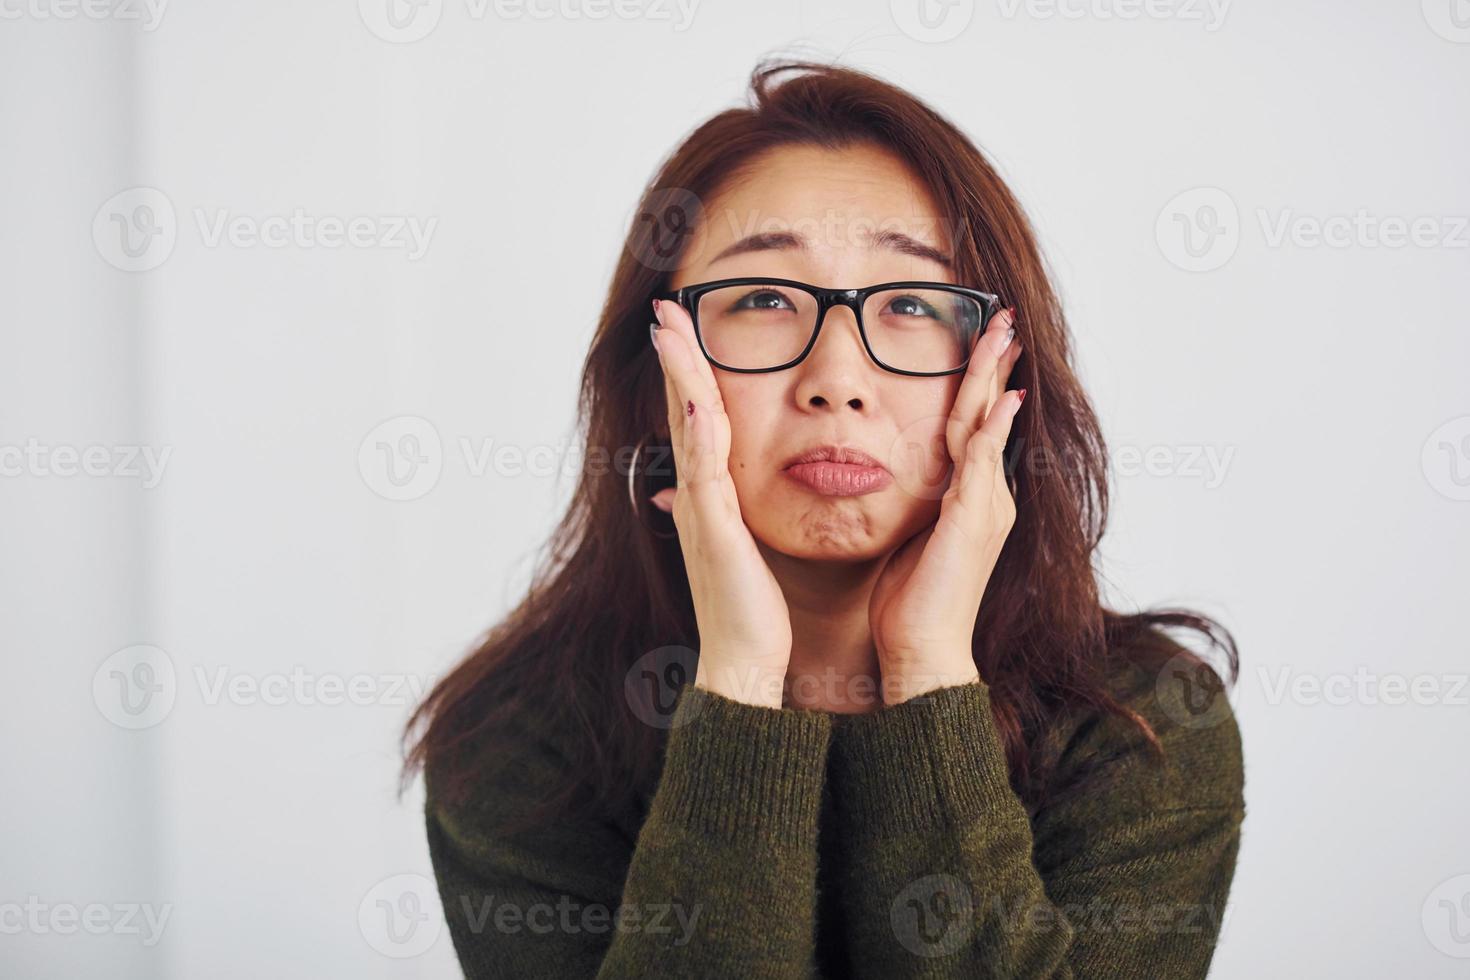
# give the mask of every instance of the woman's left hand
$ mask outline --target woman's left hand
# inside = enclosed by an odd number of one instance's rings
[[[953,468],[937,520],[898,548],[885,564],[870,600],[870,625],[878,653],[885,702],[895,704],[936,688],[980,680],[972,650],[972,637],[981,599],[1017,513],[1004,471],[1003,454],[1014,417],[1025,393],[1004,388],[1022,347],[1013,341],[1014,311],[1008,310],[996,314],[976,345],[947,421],[945,439]]]

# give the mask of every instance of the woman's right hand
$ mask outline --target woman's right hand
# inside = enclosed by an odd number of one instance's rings
[[[780,708],[792,643],[790,619],[784,595],[744,520],[728,465],[730,426],[712,367],[701,352],[687,311],[674,301],[654,301],[654,309],[662,328],[652,331],[664,375],[669,427],[676,468],[677,486],[655,496],[674,519],[690,585],[700,637],[700,649],[695,685],[740,702]]]

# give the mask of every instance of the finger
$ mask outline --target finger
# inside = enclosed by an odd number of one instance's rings
[[[996,481],[1005,482],[1004,463],[1004,452],[1014,419],[1025,397],[1025,389],[1004,391],[994,410],[990,412],[968,442],[966,456],[959,485],[959,493],[967,508],[984,503],[996,487]]]
[[[678,461],[683,458],[684,446],[684,413],[681,407],[685,401],[678,389],[674,376],[666,365],[661,345],[656,338],[658,324],[650,324],[650,335],[663,379],[666,405],[666,415],[670,438],[670,443],[676,465],[676,483],[682,483],[684,476],[684,466]]]
[[[990,388],[989,395],[982,412],[982,419],[989,414],[1007,388],[1012,371],[1022,352],[1022,345],[1017,335],[1018,329],[1015,309],[1012,306],[1009,310],[1011,317],[1011,324],[1010,328],[1012,340],[1005,348],[998,360]]]
[[[992,317],[983,333],[977,340],[950,414],[946,430],[947,441],[953,458],[958,462],[963,458],[964,448],[987,414],[990,405],[994,404],[993,388],[1002,356],[1008,354],[1014,321],[1014,311],[1008,308]]]
[[[692,360],[696,375],[701,379],[714,404],[723,412],[722,396],[711,364],[703,354],[689,312],[677,302],[659,301],[655,307],[655,313],[663,327],[678,334],[693,356]]]
[[[679,474],[678,486],[695,491],[719,484],[724,466],[725,441],[716,424],[722,414],[722,404],[695,363],[704,358],[692,349],[678,330],[666,326],[655,333],[666,375],[672,380],[674,391],[669,407],[671,429],[678,426],[681,438],[675,448]]]
[[[702,351],[689,312],[677,302],[659,301],[654,309],[665,329],[673,331],[683,342],[687,355],[687,363],[693,365],[696,382],[692,390],[684,387],[686,427],[689,416],[688,403],[692,399],[696,407],[695,417],[701,426],[708,421],[712,438],[700,445],[713,448],[716,476],[722,475],[727,469],[730,446],[730,429],[721,390],[711,364]],[[705,406],[710,410],[700,417],[697,409]]]

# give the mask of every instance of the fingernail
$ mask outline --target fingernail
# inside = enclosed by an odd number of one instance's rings
[[[1014,327],[1009,327],[1004,334],[1000,335],[999,345],[994,349],[997,355],[1003,354],[1008,348],[1014,338],[1015,332]]]
[[[686,416],[692,416],[695,410],[695,406],[691,399],[686,402]]]
[[[661,324],[662,316],[661,318],[660,299],[652,299],[652,305],[655,315]]]
[[[658,343],[657,332],[662,327],[656,321],[649,325],[650,340],[655,350],[661,354],[661,350]]]
[[[1017,405],[1018,409],[1024,401],[1027,393],[1027,389],[1020,389],[1019,392]]]

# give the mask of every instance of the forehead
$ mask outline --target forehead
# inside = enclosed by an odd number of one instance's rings
[[[690,256],[709,260],[728,244],[748,236],[779,231],[794,231],[804,236],[814,249],[866,248],[873,236],[886,231],[900,233],[944,251],[950,247],[941,216],[927,189],[903,161],[888,150],[869,144],[856,144],[839,150],[805,145],[782,146],[763,153],[726,186],[704,201],[703,218],[695,235]]]

